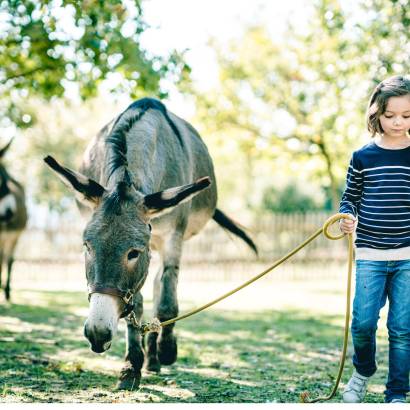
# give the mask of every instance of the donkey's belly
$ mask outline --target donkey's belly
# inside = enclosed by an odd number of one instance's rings
[[[8,257],[8,256],[12,255],[14,248],[21,233],[21,231],[16,231],[14,230],[10,231],[6,231],[4,230],[0,232],[0,247],[2,252],[4,256]]]
[[[170,224],[166,219],[160,219],[153,223],[153,230],[151,240],[151,245],[152,249],[156,251],[160,251],[163,247],[165,242],[173,235],[175,223]],[[183,240],[186,240],[197,234],[199,231],[203,229],[206,224],[211,218],[212,214],[210,209],[195,212],[190,214],[187,227],[183,235]]]
[[[204,210],[197,212],[194,213],[189,216],[189,219],[187,228],[184,234],[184,240],[186,240],[195,235],[201,230],[203,229],[206,224],[211,218],[212,216],[210,210],[208,209],[209,210]]]

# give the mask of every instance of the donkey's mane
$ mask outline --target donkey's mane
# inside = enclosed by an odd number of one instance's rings
[[[120,215],[122,210],[122,206],[127,202],[131,200],[129,193],[129,189],[131,184],[126,181],[119,181],[116,185],[115,189],[107,196],[103,202],[103,209],[104,213],[109,214],[115,214]]]
[[[106,140],[109,150],[108,175],[108,179],[119,169],[123,168],[124,173],[122,178],[119,180],[131,185],[132,183],[132,178],[127,168],[128,164],[127,159],[127,149],[126,136],[136,122],[140,120],[149,109],[154,109],[160,111],[164,116],[171,128],[178,138],[180,144],[183,146],[181,134],[169,116],[166,107],[160,101],[150,98],[143,98],[132,103],[117,119],[110,134]],[[124,191],[120,189],[119,192]]]
[[[132,128],[143,116],[149,109],[153,109],[157,110],[163,114],[167,122],[177,137],[181,146],[183,147],[183,142],[182,137],[178,129],[169,116],[165,105],[156,99],[148,98],[143,98],[132,103],[117,119],[114,124],[111,132],[106,140],[108,150],[108,180],[112,177],[115,172],[122,171],[122,176],[117,178],[114,190],[106,197],[104,204],[104,210],[109,213],[121,214],[121,206],[123,202],[129,199],[128,193],[133,181],[130,173],[128,169],[126,135]]]

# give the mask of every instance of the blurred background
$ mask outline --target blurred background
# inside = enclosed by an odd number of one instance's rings
[[[187,243],[184,254],[185,277],[193,276],[212,280],[242,276],[248,277],[260,267],[286,253],[318,228],[328,216],[337,211],[351,152],[369,141],[365,123],[365,110],[370,93],[377,83],[390,75],[410,73],[410,5],[408,0],[289,0],[285,2],[233,0],[146,0],[142,1],[54,0],[18,1],[0,1],[0,144],[4,145],[14,136],[14,142],[5,159],[9,172],[25,186],[29,212],[29,226],[19,242],[13,281],[17,286],[60,286],[63,277],[65,285],[84,289],[81,247],[82,222],[72,195],[44,165],[42,158],[50,153],[67,166],[78,169],[85,148],[93,135],[134,100],[146,96],[161,98],[170,110],[192,123],[207,144],[214,162],[219,190],[219,207],[247,228],[261,250],[258,261],[238,240],[232,239],[211,221],[204,232]],[[331,243],[321,238],[290,262],[278,275],[289,278],[340,275],[346,255],[344,243]]]
[[[180,358],[177,365],[164,369],[161,376],[144,375],[143,388],[131,394],[111,391],[123,363],[124,337],[102,358],[90,352],[82,328],[88,309],[81,236],[84,224],[71,193],[43,163],[43,156],[52,155],[67,166],[78,170],[84,150],[92,137],[134,100],[145,96],[160,98],[171,111],[192,123],[204,139],[214,161],[219,194],[218,207],[244,226],[261,251],[258,259],[239,239],[230,236],[212,221],[184,247],[178,287],[180,314],[210,301],[265,269],[316,231],[331,214],[337,212],[351,153],[369,141],[365,120],[366,104],[375,85],[388,76],[410,73],[410,0],[139,0],[0,0],[0,148],[15,138],[3,161],[12,176],[25,186],[30,221],[18,244],[12,277],[10,305],[0,291],[0,402],[48,401],[167,402],[297,402],[302,391],[329,390],[339,357],[344,320],[347,241],[329,241],[321,237],[275,271],[193,319],[177,325]],[[386,327],[380,324],[378,335],[378,370],[365,401],[382,402],[388,359]],[[152,280],[158,264],[154,256],[143,291],[145,320],[152,316]],[[120,322],[120,337],[125,332],[125,322]],[[352,369],[348,358],[345,380]]]

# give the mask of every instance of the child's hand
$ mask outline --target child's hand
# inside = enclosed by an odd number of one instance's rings
[[[357,220],[353,215],[349,215],[349,218],[351,219],[344,219],[346,218],[341,219],[339,226],[341,231],[346,234],[353,233],[355,230],[357,224]]]

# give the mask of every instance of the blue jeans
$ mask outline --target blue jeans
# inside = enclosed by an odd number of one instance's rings
[[[375,357],[376,349],[376,332],[380,309],[385,305],[387,297],[389,301],[389,308],[387,324],[389,339],[389,372],[385,393],[385,400],[389,403],[393,398],[404,397],[409,390],[410,350],[410,259],[395,261],[378,261],[356,260],[356,283],[355,296],[353,304],[353,316],[351,329],[354,348],[353,363],[358,373],[364,376],[372,376],[377,370]]]

